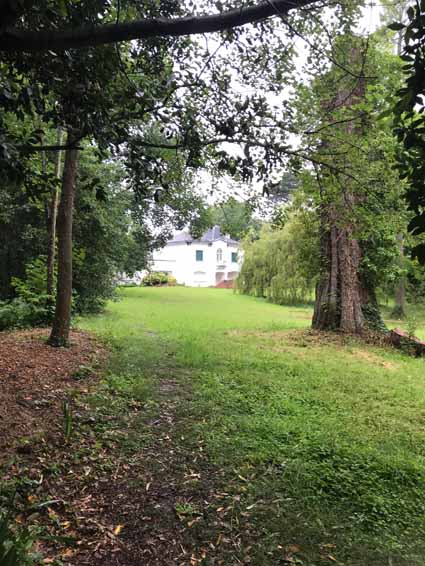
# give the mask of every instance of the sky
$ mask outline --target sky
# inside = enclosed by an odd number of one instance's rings
[[[374,32],[382,23],[381,19],[382,9],[381,4],[372,1],[362,9],[362,15],[354,32],[363,35],[367,35]],[[259,194],[262,194],[262,183],[253,183],[253,187],[248,187],[245,192],[239,184],[237,188],[230,178],[219,183],[223,193],[234,196],[239,200],[247,199],[253,190]],[[298,55],[296,65],[297,70],[301,77],[303,68],[305,64],[308,52],[308,45],[304,44],[302,39],[297,39]],[[202,186],[207,194],[207,201],[212,204],[217,201],[217,197],[208,193],[212,183],[210,175],[207,173],[200,174],[199,184],[203,193]],[[224,144],[226,150],[230,153],[243,155],[243,150],[231,144]],[[273,103],[279,102],[285,94],[284,91],[279,95],[270,94],[266,97]],[[297,136],[292,135],[291,140],[294,147],[298,146],[298,141]],[[280,172],[276,171],[275,175],[277,180]]]

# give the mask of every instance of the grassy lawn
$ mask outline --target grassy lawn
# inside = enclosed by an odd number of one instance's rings
[[[382,313],[388,328],[398,327],[408,332],[408,322],[411,321],[413,333],[422,340],[425,340],[425,305],[408,305],[407,310],[407,318],[404,320],[396,320],[391,318],[392,305],[385,305],[381,307],[382,309]]]
[[[215,533],[199,564],[302,564],[309,565],[338,564],[362,566],[417,566],[425,564],[425,373],[423,360],[409,358],[397,352],[367,346],[354,340],[310,333],[311,307],[280,307],[226,290],[177,288],[122,289],[122,300],[111,305],[106,315],[81,321],[80,325],[105,337],[114,347],[108,375],[110,387],[138,399],[149,399],[154,406],[161,383],[177,384],[175,443],[181,444],[189,455],[201,446],[207,465],[202,474],[214,469],[224,503],[214,509],[220,520],[212,521],[206,511],[198,509],[193,547],[208,539],[209,528]],[[180,503],[180,515],[194,516],[190,503]],[[145,443],[148,424],[142,424],[137,432]],[[225,547],[231,533],[239,542]]]

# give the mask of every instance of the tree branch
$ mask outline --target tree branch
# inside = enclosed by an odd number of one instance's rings
[[[318,166],[323,167],[335,174],[342,175],[357,182],[359,180],[346,169],[344,169],[333,163],[329,163],[316,158],[312,155],[308,155],[302,151],[296,150],[292,150],[287,147],[281,146],[278,147],[271,143],[264,143],[256,140],[252,140],[241,138],[214,138],[207,140],[201,141],[199,145],[203,147],[211,145],[218,145],[222,143],[229,143],[237,145],[248,145],[251,147],[259,147],[265,149],[272,149],[277,153],[290,157],[297,157],[305,161],[309,162],[314,166]],[[171,149],[176,150],[189,148],[185,143],[174,143],[170,144],[164,143],[151,143],[140,140],[137,144],[146,147],[161,149]],[[330,154],[320,154],[323,155],[329,155],[333,157],[346,154],[346,152],[337,153],[333,152]]]
[[[75,144],[55,145],[39,145],[41,146],[30,145],[16,146],[16,149],[21,150],[25,150],[31,152],[58,151],[75,149],[76,150],[80,150],[85,149]]]
[[[349,117],[345,119],[338,120],[330,123],[325,124],[316,129],[312,130],[307,130],[303,132],[306,135],[312,135],[317,134],[326,129],[340,124],[349,123],[359,119],[363,119],[369,115],[365,112],[362,112],[357,115]]]
[[[137,39],[144,39],[152,37],[181,36],[218,32],[266,19],[278,14],[286,13],[290,10],[303,7],[318,2],[318,0],[275,0],[272,5],[268,2],[261,2],[255,6],[241,7],[218,14],[199,16],[192,16],[177,18],[155,18],[123,23],[110,24],[99,26],[85,26],[78,28],[63,30],[33,31],[21,30],[17,28],[7,29],[0,34],[0,51],[27,51],[31,52],[49,50],[77,49]]]

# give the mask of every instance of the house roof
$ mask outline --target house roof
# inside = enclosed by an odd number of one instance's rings
[[[209,244],[219,240],[224,242],[228,244],[238,244],[239,242],[231,238],[227,235],[221,233],[220,226],[216,225],[206,231],[199,239],[195,239],[191,236],[189,232],[185,232],[185,231],[175,234],[173,238],[167,244],[187,243],[198,242],[205,243]]]

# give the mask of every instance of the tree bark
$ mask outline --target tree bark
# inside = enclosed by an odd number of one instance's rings
[[[316,298],[312,324],[313,328],[321,330],[336,330],[353,334],[360,334],[367,326],[377,331],[385,328],[379,313],[374,289],[367,282],[361,268],[363,256],[361,245],[357,237],[356,211],[361,199],[347,178],[339,179],[337,174],[324,179],[339,188],[336,198],[331,191],[330,196],[326,194],[326,187],[321,188],[321,230],[322,234],[321,245],[321,257],[322,265],[321,276],[316,287]],[[332,103],[327,109],[349,107],[358,102],[364,97],[365,85],[364,79],[358,82],[355,88],[347,92],[343,90],[337,93]],[[362,133],[354,121],[346,121],[343,126],[345,133],[349,135]],[[359,62],[361,54],[358,49],[352,48],[349,58],[351,63]]]
[[[370,293],[359,276],[362,255],[360,245],[354,235],[354,227],[352,223],[345,222],[341,219],[336,206],[325,205],[323,209],[321,222],[322,226],[321,252],[322,258],[322,274],[316,288],[316,298],[313,319],[313,328],[321,330],[338,330],[349,333],[361,333],[364,327],[365,319],[362,307],[364,301],[369,302]]]
[[[68,346],[71,315],[72,293],[72,231],[75,184],[77,169],[78,149],[70,149],[65,152],[65,158],[62,182],[62,188],[57,221],[58,243],[58,273],[56,307],[52,328],[48,343],[54,347]],[[67,142],[72,143],[72,133],[68,130]]]
[[[59,192],[58,187],[55,187],[52,196],[49,208],[48,229],[48,239],[47,262],[47,284],[46,289],[48,295],[53,295],[54,283],[55,249],[56,251],[56,227],[57,215]],[[61,175],[61,161],[62,151],[57,151],[55,158],[55,176],[58,180]],[[58,145],[62,145],[63,130],[59,127],[57,131],[57,139]]]
[[[32,31],[9,27],[0,34],[0,51],[32,52],[53,50],[78,49],[136,39],[145,39],[155,37],[184,36],[217,32],[264,20],[276,15],[285,15],[291,10],[305,7],[318,1],[316,0],[267,0],[256,5],[250,6],[240,6],[234,9],[211,15],[164,18],[160,17],[116,24],[108,24],[97,26],[83,26],[70,29]]]

